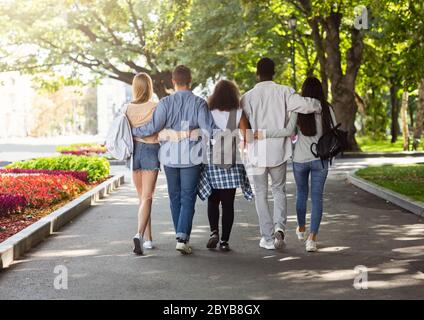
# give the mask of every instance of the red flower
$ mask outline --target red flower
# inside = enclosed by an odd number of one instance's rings
[[[33,208],[45,208],[62,200],[67,199],[79,194],[86,189],[86,184],[72,176],[60,175],[38,174],[40,175],[19,175],[15,176],[5,175],[0,175],[0,194],[10,194],[24,197],[27,202],[27,206]]]

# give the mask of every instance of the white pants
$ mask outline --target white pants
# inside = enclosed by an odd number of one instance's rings
[[[281,165],[276,167],[261,168],[261,173],[252,175],[254,186],[256,208],[259,220],[261,236],[265,238],[268,241],[274,239],[274,234],[276,229],[281,229],[285,231],[287,220],[287,209],[286,186],[286,180],[287,162]],[[273,219],[271,216],[268,200],[268,176],[271,176],[271,183],[274,205]]]

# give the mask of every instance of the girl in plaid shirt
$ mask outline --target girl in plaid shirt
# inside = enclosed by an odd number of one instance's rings
[[[199,183],[198,190],[199,197],[203,200],[208,199],[208,215],[211,231],[211,235],[206,247],[210,249],[215,249],[219,242],[219,248],[223,251],[230,251],[229,241],[234,219],[234,207],[236,188],[242,188],[245,198],[249,200],[253,200],[253,195],[247,174],[243,164],[234,164],[230,168],[226,169],[210,163],[204,166]],[[223,130],[227,129],[227,123],[229,120],[231,112],[236,113],[236,126],[240,129],[245,137],[246,131],[249,127],[249,123],[240,106],[240,93],[235,83],[227,80],[221,80],[216,86],[213,94],[209,99],[208,104],[215,122],[216,126]],[[220,214],[219,207],[220,203],[222,206],[222,232],[220,238],[219,225],[219,220]]]

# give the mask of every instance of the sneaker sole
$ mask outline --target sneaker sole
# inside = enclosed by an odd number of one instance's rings
[[[188,251],[182,248],[178,248],[177,246],[176,251],[177,251],[181,253],[183,255],[188,255],[192,254],[192,250],[190,250]]]
[[[133,252],[138,255],[142,255],[143,254],[143,250],[142,248],[140,239],[136,238],[133,238],[134,245],[134,249]]]
[[[279,231],[275,233],[275,240],[276,238],[275,245],[276,249],[280,249],[284,248],[285,244],[285,242],[282,234]]]
[[[216,249],[218,244],[219,240],[218,238],[211,238],[208,242],[206,247],[209,249]]]
[[[274,248],[270,247],[269,248],[261,245],[259,245],[259,246],[259,247],[267,250],[276,250],[275,246]]]

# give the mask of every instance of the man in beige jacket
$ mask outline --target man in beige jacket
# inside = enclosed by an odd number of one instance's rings
[[[255,203],[260,225],[261,238],[260,247],[270,250],[282,248],[284,244],[287,216],[286,181],[287,160],[292,156],[291,138],[271,138],[252,142],[248,144],[248,165],[254,168],[252,177],[255,191]],[[285,127],[289,112],[308,113],[321,112],[321,106],[319,101],[311,98],[305,98],[295,93],[294,89],[275,83],[273,79],[275,72],[275,64],[270,58],[263,58],[258,62],[257,67],[258,84],[242,97],[242,106],[253,130],[275,130]],[[274,213],[272,219],[268,203],[268,176],[271,176],[271,184],[274,203]]]

